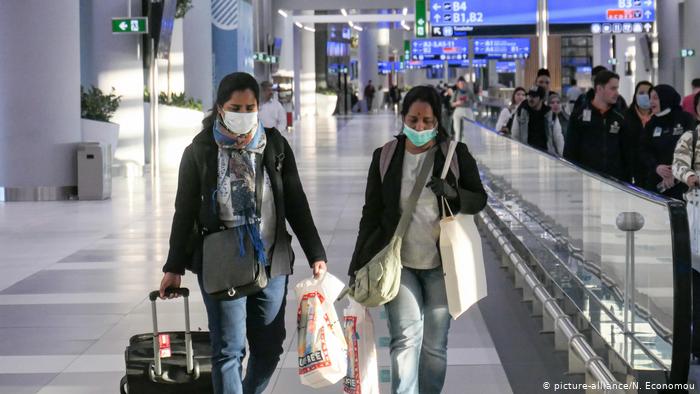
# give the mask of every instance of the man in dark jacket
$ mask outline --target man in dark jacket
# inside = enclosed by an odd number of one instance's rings
[[[595,97],[578,112],[572,115],[566,138],[564,153],[564,158],[587,169],[627,182],[631,181],[631,174],[629,130],[626,125],[623,114],[615,108],[619,95],[619,76],[609,71],[602,71],[596,76],[594,85]]]
[[[571,114],[573,116],[577,115],[580,112],[594,99],[596,93],[595,88],[590,89],[584,94],[580,95],[576,101],[573,107]],[[619,94],[617,100],[615,104],[617,111],[624,114],[628,107],[628,106],[624,98]],[[608,71],[604,66],[599,65],[592,69],[592,79],[595,81],[596,76],[601,72]]]

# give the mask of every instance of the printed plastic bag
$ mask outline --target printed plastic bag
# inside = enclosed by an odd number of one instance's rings
[[[297,314],[299,375],[302,384],[316,389],[337,383],[345,376],[347,368],[347,343],[333,303],[346,285],[332,274],[327,273],[319,280],[312,278],[303,280],[295,286],[295,291],[299,301]]]
[[[367,308],[350,298],[350,304],[344,311],[344,323],[345,337],[348,344],[348,362],[347,373],[343,382],[343,392],[349,394],[379,394],[378,367],[373,321]]]

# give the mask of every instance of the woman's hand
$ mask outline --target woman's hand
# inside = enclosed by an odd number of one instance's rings
[[[312,267],[313,273],[315,279],[319,279],[327,270],[326,262],[324,261],[315,261]]]
[[[436,196],[440,197],[444,197],[449,200],[453,200],[459,197],[457,191],[444,180],[440,178],[433,176],[429,182],[427,183],[426,187],[431,189]]]
[[[160,298],[165,300],[165,290],[169,288],[180,288],[182,275],[176,274],[177,273],[165,272],[160,285]],[[180,295],[175,294],[171,294],[168,298],[176,298]]]
[[[688,177],[687,183],[688,187],[693,188],[698,186],[699,184],[698,177],[695,175],[690,175],[692,176]]]
[[[672,169],[670,165],[658,165],[656,168],[656,173],[665,180],[667,179],[665,178],[672,178],[673,176]]]

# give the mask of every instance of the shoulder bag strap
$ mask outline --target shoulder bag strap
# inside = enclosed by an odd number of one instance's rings
[[[698,130],[697,128],[692,131],[692,138],[691,153],[692,151],[691,158],[691,168],[694,172],[695,170],[695,162],[696,146],[698,138]]]
[[[429,150],[425,158],[420,172],[418,176],[408,201],[407,207],[402,214],[394,236],[404,237],[414,212],[419,198],[423,188],[425,187],[428,176],[434,163],[434,159],[437,146],[435,146]]]
[[[380,176],[382,183],[387,172],[390,164],[393,157],[398,144],[398,139],[393,139],[385,144],[382,148],[380,154]]]

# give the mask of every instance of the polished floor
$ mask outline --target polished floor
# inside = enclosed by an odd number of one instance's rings
[[[177,180],[176,168],[180,153],[197,128],[197,122],[172,124],[162,132],[166,154],[158,177],[114,178],[112,200],[101,201],[33,203],[0,203],[0,354],[0,394],[101,393],[118,392],[118,383],[124,372],[124,350],[131,335],[151,331],[150,305],[146,293],[157,288],[167,251]],[[561,381],[566,359],[553,354],[545,336],[537,334],[537,325],[495,264],[496,258],[488,249],[490,296],[451,325],[445,393],[540,393],[543,380]],[[298,123],[293,134],[287,136],[294,149],[303,183],[328,255],[330,271],[345,281],[345,274],[354,245],[364,194],[366,175],[372,150],[386,142],[399,127],[393,114],[378,114],[344,119],[329,118],[307,119]],[[291,291],[286,314],[287,328],[286,353],[266,393],[342,393],[340,384],[315,391],[300,385],[296,368],[296,301]],[[374,311],[382,393],[389,393],[388,331],[380,309]],[[158,304],[161,329],[183,328],[182,305],[178,300]],[[199,292],[194,290],[191,304],[193,328],[206,330],[206,317]],[[310,274],[296,240],[297,269],[290,281],[291,286]],[[185,275],[183,285],[197,289],[194,275]]]

